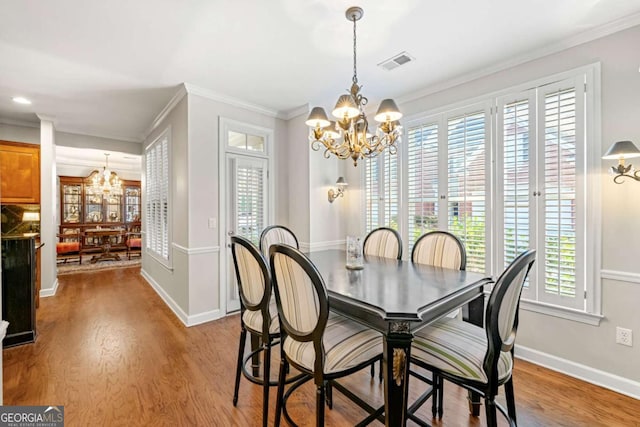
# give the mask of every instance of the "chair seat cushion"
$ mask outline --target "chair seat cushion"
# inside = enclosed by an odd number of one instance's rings
[[[131,238],[127,240],[127,246],[130,248],[141,248],[142,240],[141,238]]]
[[[257,334],[261,334],[262,332],[263,319],[262,314],[260,310],[254,311],[246,310],[243,315],[242,319],[244,323],[246,328]],[[279,334],[279,322],[277,308],[275,301],[272,300],[269,306],[269,312],[271,316],[271,320],[269,334]]]
[[[484,329],[458,319],[444,318],[418,331],[414,337],[411,353],[412,358],[424,363],[441,371],[463,378],[486,383],[488,379],[483,368],[484,359],[487,349],[487,342],[486,333]],[[512,369],[512,358],[510,353],[502,351],[498,365],[498,378],[500,382],[507,379]]]
[[[59,254],[63,254],[73,252],[78,252],[80,247],[80,243],[78,242],[60,242],[56,244],[56,253]]]
[[[325,352],[324,373],[329,374],[347,370],[372,359],[381,354],[383,349],[382,334],[339,315],[330,315],[326,327],[323,338],[323,344]],[[291,360],[310,371],[314,370],[315,353],[313,342],[300,342],[288,337],[284,340],[283,349]]]

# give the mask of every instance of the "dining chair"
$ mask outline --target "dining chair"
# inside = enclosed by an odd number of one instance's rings
[[[299,249],[299,244],[297,238],[293,232],[285,226],[279,225],[272,225],[265,228],[260,235],[259,244],[260,250],[267,262],[269,258],[269,250],[270,246],[276,243],[280,243],[289,245]]]
[[[411,259],[413,263],[438,267],[462,270],[466,270],[466,252],[464,246],[458,237],[449,232],[440,230],[435,230],[426,233],[419,238],[413,246]],[[443,411],[443,394],[444,383],[435,372],[430,380],[414,370],[410,370],[410,374],[427,383],[432,385],[432,392],[424,394],[417,400],[415,406],[419,407],[428,397],[432,397],[432,413],[434,417],[438,414],[441,418]],[[460,310],[456,310],[446,316],[450,317],[455,317]],[[421,421],[413,419],[417,422]]]
[[[497,280],[491,292],[485,314],[485,328],[479,327],[455,318],[446,318],[425,327],[415,334],[412,346],[412,363],[431,371],[440,378],[446,379],[469,390],[479,393],[484,399],[488,427],[497,427],[497,415],[496,408],[506,417],[510,425],[517,426],[515,400],[512,375],[514,346],[518,324],[518,311],[521,292],[528,274],[535,260],[536,250],[528,250],[519,255],[505,270]],[[495,401],[500,385],[504,385],[507,405],[507,411]]]
[[[291,393],[307,381],[313,380],[316,387],[316,426],[324,426],[324,404],[331,389],[326,387],[333,380],[344,377],[364,368],[382,358],[383,345],[382,334],[361,324],[336,314],[329,314],[329,300],[325,284],[319,272],[309,259],[296,248],[281,244],[273,244],[270,249],[270,263],[281,330],[281,361],[280,365],[275,420],[275,426],[279,426],[283,412],[287,422],[296,425],[287,413],[286,402]],[[291,386],[285,395],[285,374],[290,364],[306,376]]]
[[[440,230],[436,230],[424,234],[416,241],[413,247],[411,258],[414,263],[453,269],[465,270],[466,266],[466,252],[462,243],[455,235],[449,232]]]
[[[369,255],[387,258],[401,259],[402,255],[402,241],[399,233],[395,230],[388,227],[381,227],[373,230],[367,235],[364,241],[363,248],[364,256]]]
[[[268,416],[269,386],[278,384],[270,381],[271,347],[276,344],[280,336],[279,324],[276,306],[271,300],[272,285],[270,275],[263,256],[253,243],[241,236],[231,236],[231,247],[240,298],[240,305],[241,333],[238,354],[233,401],[235,407],[238,399],[241,372],[251,382],[263,386],[263,426],[267,426]],[[263,352],[263,375],[261,379],[254,376],[246,370],[247,361],[255,356]],[[260,345],[254,349],[245,357],[244,352],[247,333],[260,339]]]

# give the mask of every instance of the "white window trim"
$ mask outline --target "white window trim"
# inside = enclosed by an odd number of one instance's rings
[[[172,214],[171,216],[172,204],[171,178],[172,174],[172,139],[171,124],[166,129],[145,148],[144,167],[144,173],[142,185],[143,190],[143,210],[144,208],[143,218],[145,218],[145,225],[143,229],[145,240],[148,238],[147,228],[150,226],[146,220],[147,211],[147,190],[148,186],[146,174],[146,153],[164,138],[166,137],[167,141],[167,149],[168,153],[167,158],[168,162],[167,167],[168,178],[167,199],[168,208],[167,209],[167,259],[160,254],[144,245],[144,249],[145,253],[171,272],[173,269],[173,260],[172,251],[173,247],[172,240]]]
[[[516,92],[524,92],[531,89],[567,79],[583,73],[586,77],[586,104],[592,108],[586,108],[586,132],[588,140],[588,146],[586,162],[588,173],[586,177],[589,196],[585,207],[588,213],[584,232],[589,229],[591,251],[587,252],[584,261],[586,267],[585,274],[591,279],[586,281],[586,290],[587,294],[585,311],[548,304],[539,301],[521,300],[521,307],[525,310],[597,326],[602,317],[602,291],[601,268],[602,239],[601,234],[602,221],[601,204],[601,64],[596,62],[500,90],[408,116],[404,120],[403,140],[407,142],[407,131],[410,127],[431,121],[439,115],[503,97]],[[404,167],[408,154],[404,144],[399,144],[399,167],[400,201],[399,212],[402,212],[399,227],[406,246],[408,240],[406,204],[407,200],[406,190],[407,172]],[[488,242],[496,240],[493,232],[487,235]],[[361,200],[362,212],[366,209],[364,194]],[[491,116],[491,126],[498,126],[494,116]],[[492,186],[491,197],[495,200],[497,194]],[[494,260],[490,265],[494,267],[498,260]],[[364,172],[361,176],[364,183]],[[492,166],[495,159],[491,158]],[[493,157],[494,146],[491,153]],[[495,181],[491,175],[490,180]],[[492,133],[496,130],[492,127]]]

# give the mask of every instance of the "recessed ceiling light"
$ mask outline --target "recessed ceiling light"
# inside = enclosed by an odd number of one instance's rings
[[[12,97],[13,101],[20,104],[24,104],[28,105],[32,103],[31,102],[29,99],[22,97]]]

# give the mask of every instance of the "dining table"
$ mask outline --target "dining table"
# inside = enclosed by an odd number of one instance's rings
[[[492,282],[491,276],[481,273],[416,264],[411,261],[365,256],[362,268],[356,270],[346,268],[346,252],[342,250],[320,250],[307,254],[322,276],[328,292],[330,309],[382,333],[383,338],[384,418],[386,426],[406,426],[408,403],[408,389],[411,346],[414,332],[461,307],[464,319],[478,326],[483,326],[484,314],[484,286]],[[479,397],[474,395],[471,402],[474,414],[479,414]]]

